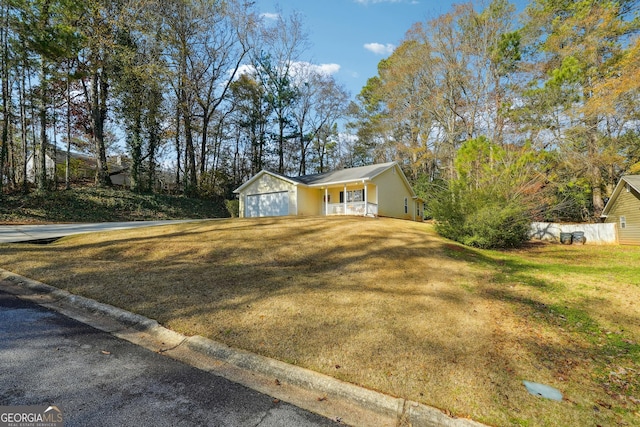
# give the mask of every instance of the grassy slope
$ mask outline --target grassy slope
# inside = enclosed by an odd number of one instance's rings
[[[0,197],[0,223],[25,223],[70,222],[96,222],[206,218],[229,216],[222,202],[194,199],[178,196],[147,194],[136,194],[126,190],[86,187],[68,190],[44,193],[33,192],[27,195],[4,195]]]
[[[229,220],[69,237],[49,246],[0,245],[0,266],[68,290],[149,316],[182,333],[201,335],[398,396],[409,398],[494,425],[561,426],[638,425],[640,389],[640,248],[544,245],[508,252],[471,250],[436,237],[429,225],[397,220],[350,218],[268,218],[256,220]],[[521,380],[541,382],[559,388],[567,398],[561,403],[528,395]]]

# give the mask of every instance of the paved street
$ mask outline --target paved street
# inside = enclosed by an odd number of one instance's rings
[[[0,406],[15,405],[57,405],[62,411],[66,426],[293,426],[331,426],[333,422],[272,398],[117,338],[42,307],[0,291]]]
[[[199,220],[164,220],[160,221],[141,221],[119,222],[93,223],[54,224],[38,225],[0,225],[0,243],[9,243],[29,241],[51,239],[57,238],[69,235],[114,230],[164,225],[183,222],[201,221]]]

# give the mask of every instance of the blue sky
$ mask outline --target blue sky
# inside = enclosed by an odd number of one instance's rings
[[[311,46],[305,57],[299,59],[317,64],[326,65],[331,69],[336,80],[347,88],[353,98],[366,83],[367,79],[377,74],[377,66],[380,60],[389,56],[393,48],[399,44],[413,23],[426,21],[437,17],[450,11],[453,3],[460,3],[464,1],[438,0],[259,0],[257,4],[261,14],[275,14],[280,8],[285,16],[295,10],[299,11],[302,15]],[[511,1],[521,9],[527,0]]]

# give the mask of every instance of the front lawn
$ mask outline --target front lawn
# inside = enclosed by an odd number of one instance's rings
[[[456,415],[495,425],[557,426],[640,425],[640,248],[616,246],[570,246],[535,244],[514,252],[472,250],[438,237],[429,224],[389,219],[338,218],[265,218],[224,220],[68,237],[46,247],[23,244],[0,245],[0,267],[147,316],[180,333],[202,335],[231,345],[321,372],[362,386],[435,406]],[[561,403],[532,396],[524,389],[523,380],[545,383],[561,390],[566,398]]]

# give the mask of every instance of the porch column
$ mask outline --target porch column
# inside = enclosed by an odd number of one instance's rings
[[[325,216],[328,216],[329,207],[328,192],[328,188],[325,188],[325,193],[324,197],[325,203]]]
[[[363,180],[364,189],[363,190],[365,207],[364,212],[364,214],[365,218],[368,214],[368,208],[367,193],[368,193],[367,189],[367,185],[366,181]]]
[[[344,184],[343,199],[343,208],[344,210],[343,215],[347,215],[347,186],[348,185]]]

